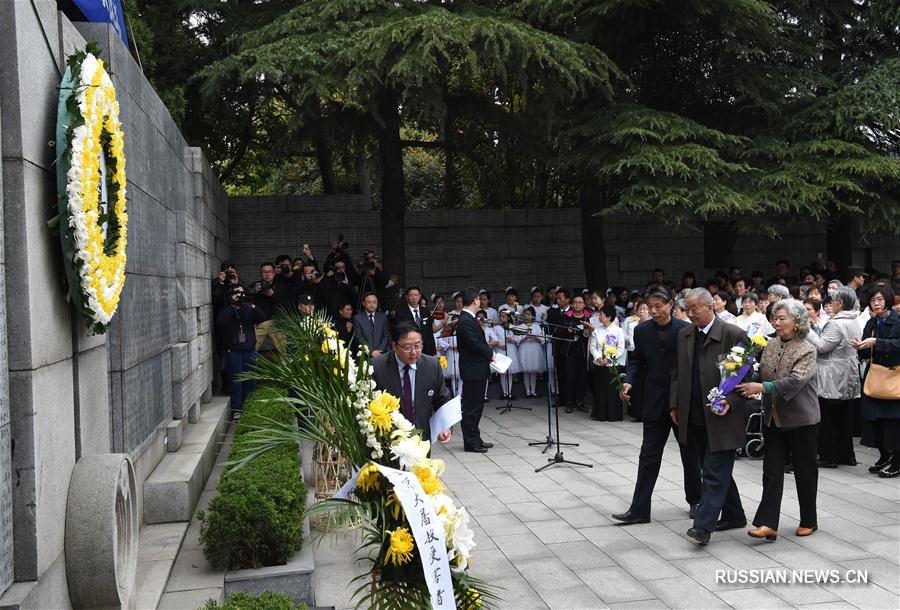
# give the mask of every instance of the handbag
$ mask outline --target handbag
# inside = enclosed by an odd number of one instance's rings
[[[896,367],[888,367],[874,363],[871,357],[863,389],[865,395],[871,398],[886,400],[900,400],[900,370]],[[873,328],[873,338],[875,334],[875,330]],[[871,353],[874,354],[874,346]]]

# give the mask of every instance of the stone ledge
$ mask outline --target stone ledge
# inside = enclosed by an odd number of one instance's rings
[[[187,426],[181,448],[177,452],[166,454],[144,484],[144,521],[148,524],[190,520],[205,483],[211,471],[229,420],[230,411],[228,397],[215,397],[204,410],[198,422]]]

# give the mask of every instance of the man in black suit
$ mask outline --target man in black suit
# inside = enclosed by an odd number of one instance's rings
[[[398,307],[394,320],[395,325],[404,321],[413,322],[419,329],[422,336],[424,348],[424,353],[432,356],[436,356],[437,352],[431,317],[428,312],[420,307],[419,302],[421,298],[421,292],[418,287],[407,287],[405,295],[407,301]]]
[[[493,444],[484,442],[480,435],[479,425],[483,410],[485,385],[490,373],[490,364],[494,357],[494,353],[487,343],[484,333],[475,316],[480,304],[474,289],[467,289],[462,292],[463,308],[459,315],[456,331],[459,359],[459,376],[462,381],[462,392],[461,397],[462,419],[461,425],[465,451],[470,452],[486,453]]]
[[[674,303],[668,290],[663,286],[653,286],[648,291],[646,299],[651,319],[638,325],[634,332],[635,349],[628,354],[623,400],[630,398],[630,392],[635,385],[639,385],[641,403],[633,407],[643,422],[643,437],[638,465],[638,472],[632,503],[627,512],[611,516],[623,525],[650,522],[651,498],[658,477],[665,445],[673,428],[677,439],[677,429],[669,416],[671,375],[676,363],[678,330],[691,327],[689,323],[672,317]],[[693,519],[701,494],[700,465],[696,450],[679,444],[683,468],[686,499]]]
[[[721,382],[717,360],[739,342],[747,342],[746,335],[741,328],[723,321],[714,314],[712,294],[704,288],[697,288],[687,293],[686,302],[692,326],[680,329],[677,336],[678,346],[677,363],[672,376],[672,388],[670,394],[671,418],[679,428],[679,443],[689,446],[694,445],[702,457],[702,485],[701,500],[692,526],[686,534],[701,545],[708,544],[712,531],[740,528],[746,526],[746,519],[737,488],[732,476],[736,449],[744,445],[745,425],[745,400],[735,391],[726,396],[725,411],[715,414],[707,405],[707,393]]]
[[[452,398],[444,380],[442,369],[437,358],[422,353],[423,344],[421,335],[416,326],[411,323],[405,322],[396,325],[392,332],[392,349],[373,359],[373,377],[377,388],[400,398],[402,411],[405,417],[423,432],[423,440],[430,440],[431,430],[429,421],[433,413]],[[440,442],[445,443],[450,440],[451,430],[440,431],[437,437]]]
[[[378,298],[375,293],[368,293],[362,299],[363,310],[356,314],[353,319],[353,324],[359,341],[369,347],[372,357],[377,357],[388,350],[390,346],[390,337],[389,326],[386,314],[378,310]]]

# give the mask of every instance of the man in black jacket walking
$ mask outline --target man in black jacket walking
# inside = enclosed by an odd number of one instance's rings
[[[643,423],[643,438],[639,457],[637,478],[632,503],[627,512],[611,516],[623,525],[650,522],[651,498],[661,465],[664,448],[671,431],[679,432],[669,417],[671,374],[676,365],[678,330],[691,326],[688,322],[671,317],[674,303],[668,290],[663,286],[653,286],[647,292],[647,305],[652,319],[639,324],[634,331],[635,349],[628,354],[623,399],[628,399],[631,389],[638,383],[641,388],[641,404],[634,406]],[[701,495],[700,462],[696,448],[679,444],[683,468],[686,499],[690,507],[690,517],[694,517]]]
[[[483,410],[485,384],[490,374],[490,364],[494,357],[494,352],[488,345],[483,332],[475,317],[475,312],[480,306],[475,290],[467,289],[462,292],[463,308],[457,324],[456,333],[459,356],[459,375],[463,385],[461,398],[462,420],[461,425],[465,451],[470,452],[486,453],[493,444],[484,442],[480,434],[479,425]]]
[[[241,382],[236,379],[238,375],[251,369],[255,364],[257,353],[255,349],[256,341],[255,325],[265,321],[265,314],[253,304],[244,302],[244,289],[240,286],[229,287],[228,298],[229,306],[222,309],[216,317],[215,325],[219,343],[225,351],[225,368],[231,390],[231,409],[234,417],[238,417],[242,410],[243,401],[255,387],[255,382],[249,381]]]

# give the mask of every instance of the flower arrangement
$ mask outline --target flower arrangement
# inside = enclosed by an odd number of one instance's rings
[[[618,335],[612,333],[608,333],[604,335],[595,335],[595,340],[592,352],[595,361],[602,366],[607,367],[611,375],[611,382],[618,390],[621,396],[624,392],[624,381],[625,375],[618,364],[618,360],[625,354],[624,346],[619,345]]]
[[[365,346],[356,360],[320,313],[304,317],[285,312],[276,319],[276,327],[286,336],[288,348],[283,356],[270,360],[261,359],[249,377],[287,387],[292,395],[283,399],[296,406],[301,426],[271,426],[248,433],[254,435],[255,450],[235,457],[237,466],[280,444],[305,439],[329,444],[352,462],[354,470],[337,496],[312,508],[352,519],[363,517],[366,546],[370,549],[368,572],[357,578],[362,581],[355,592],[360,606],[383,608],[480,608],[497,599],[490,586],[468,575],[467,571],[475,543],[467,511],[448,495],[441,479],[445,466],[442,460],[429,458],[430,444],[402,413],[399,398],[376,390]]]
[[[68,298],[87,319],[93,333],[104,333],[116,311],[125,280],[127,227],[124,139],[115,88],[93,46],[89,45],[86,50],[76,52],[67,58],[67,68],[60,87],[57,133],[59,213],[51,222],[51,227],[58,228],[62,244],[68,284]]]
[[[725,396],[732,392],[734,388],[744,380],[751,371],[756,372],[759,366],[759,356],[767,343],[767,338],[760,334],[752,337],[747,348],[743,347],[743,342],[739,342],[726,354],[720,355],[718,363],[721,379],[721,384],[711,389],[707,396],[707,405],[713,413],[720,415],[725,412]]]

